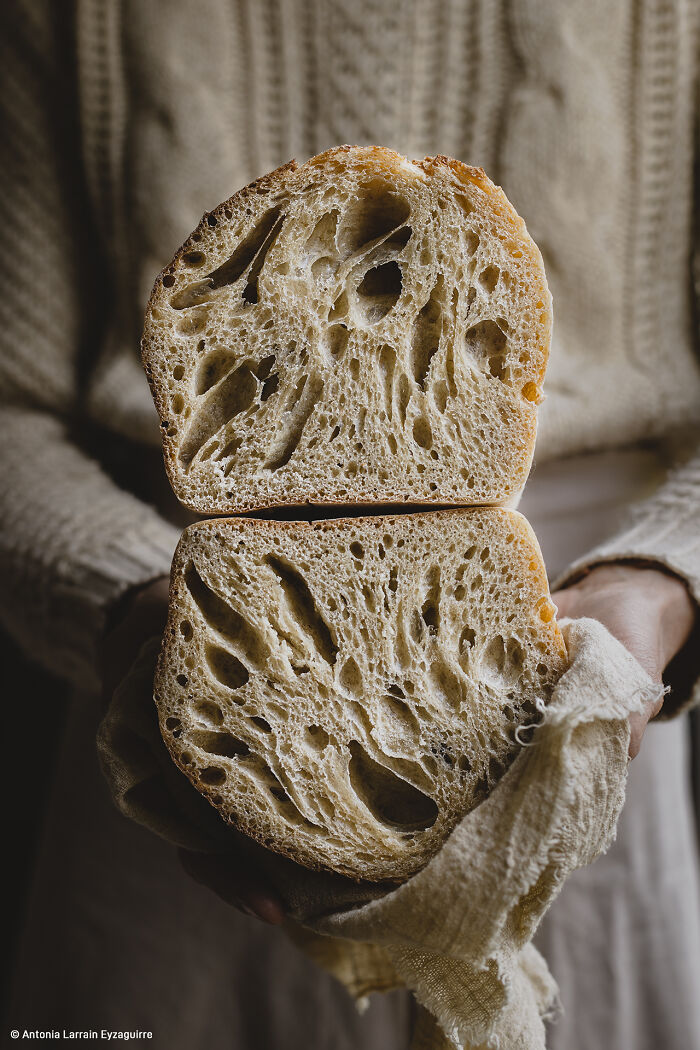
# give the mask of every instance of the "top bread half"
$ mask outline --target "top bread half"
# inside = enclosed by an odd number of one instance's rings
[[[233,513],[282,505],[399,503],[469,505],[508,503],[521,490],[530,468],[551,332],[551,303],[540,253],[504,194],[482,171],[442,156],[413,162],[388,149],[345,146],[328,151],[298,167],[293,162],[258,180],[207,215],[157,280],[148,306],[143,339],[143,360],[161,421],[166,466],[175,495],[190,509],[205,514]]]

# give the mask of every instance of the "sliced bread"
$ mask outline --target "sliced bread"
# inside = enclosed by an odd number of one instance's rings
[[[202,514],[231,513],[286,504],[410,503],[495,504],[510,501],[527,479],[535,440],[536,416],[550,343],[551,303],[540,253],[504,193],[479,170],[442,156],[412,162],[385,148],[338,147],[298,166],[293,162],[256,181],[207,215],[156,281],[148,307],[142,344],[144,364],[161,421],[166,466],[174,492],[185,505]]]
[[[521,748],[521,726],[536,721],[567,661],[537,543],[527,522],[519,513],[495,508],[304,522],[224,518],[194,524],[184,532],[173,561],[169,616],[154,687],[162,736],[175,762],[228,822],[262,844],[306,866],[373,881],[404,879],[426,864],[464,813],[483,799]]]

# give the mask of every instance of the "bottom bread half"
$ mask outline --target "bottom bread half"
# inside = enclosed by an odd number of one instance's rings
[[[223,518],[189,526],[178,545],[172,568],[169,616],[154,684],[161,733],[174,760],[226,821],[259,843],[310,868],[331,870],[358,880],[399,881],[418,871],[435,854],[460,818],[486,796],[521,749],[567,663],[536,538],[521,514],[501,509],[471,509],[302,522]]]

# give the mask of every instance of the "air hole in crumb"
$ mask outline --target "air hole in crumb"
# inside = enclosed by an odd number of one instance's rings
[[[329,744],[329,735],[322,727],[312,724],[307,727],[306,736],[307,741],[314,750],[321,751]]]
[[[410,399],[410,386],[408,378],[404,373],[401,373],[398,383],[398,407],[399,417],[402,425],[405,424],[408,404]]]
[[[346,316],[349,308],[347,293],[343,290],[335,301],[328,315],[328,320],[333,321]]]
[[[251,722],[255,725],[261,730],[266,733],[271,733],[271,726],[267,720],[260,716],[251,716]]]
[[[439,628],[440,622],[439,606],[441,593],[440,574],[440,569],[436,566],[432,566],[428,572],[427,577],[427,594],[421,610],[421,617],[431,633],[436,633]]]
[[[249,671],[238,658],[228,651],[218,646],[208,645],[205,652],[205,658],[210,670],[216,679],[228,689],[235,691],[245,685],[249,679]]]
[[[165,274],[162,280],[163,287],[169,288],[173,287],[175,283],[175,277],[171,274]]]
[[[460,635],[459,642],[459,651],[462,652],[474,646],[476,638],[476,633],[471,627],[467,626],[463,628],[463,629]]]
[[[205,393],[215,385],[229,372],[235,363],[236,357],[232,351],[219,349],[209,354],[202,359],[198,367],[195,384],[195,391],[198,396]]]
[[[479,236],[473,231],[468,231],[465,238],[467,250],[469,254],[473,255],[479,246],[480,242]]]
[[[251,668],[265,666],[269,655],[269,648],[264,638],[255,626],[249,622],[235,610],[202,580],[194,563],[190,562],[185,569],[184,576],[185,584],[206,622],[233,646],[239,651]]]
[[[383,704],[394,724],[399,726],[402,734],[416,740],[420,738],[420,726],[418,720],[405,699],[392,693],[382,698]]]
[[[265,379],[260,395],[260,401],[264,403],[267,401],[272,394],[276,393],[279,387],[279,373],[274,373],[274,374]]]
[[[438,807],[434,800],[414,786],[374,760],[357,741],[350,741],[349,748],[351,756],[348,768],[351,785],[360,800],[378,821],[388,826],[402,830],[423,830],[432,826],[438,818]],[[396,766],[400,765],[400,760],[394,758],[391,763]]]
[[[321,256],[327,257],[329,262],[333,261],[331,256],[336,255],[336,232],[339,215],[339,211],[335,209],[321,217],[316,223],[305,244],[305,250],[309,258]]]
[[[479,274],[479,281],[482,286],[488,293],[492,293],[495,288],[499,278],[500,272],[498,268],[494,266],[489,266]]]
[[[341,356],[347,346],[349,335],[348,329],[342,324],[330,326],[327,332],[327,341],[328,349],[332,356],[337,357]]]
[[[402,288],[402,272],[399,265],[395,260],[378,265],[367,271],[357,288],[358,306],[362,318],[366,324],[373,324],[384,318],[396,304],[401,294]]]
[[[304,578],[296,569],[286,562],[272,555],[268,555],[265,560],[277,577],[283,593],[294,617],[314,643],[316,650],[327,663],[334,664],[337,656],[338,650],[330,630],[318,607],[313,594]]]
[[[180,719],[175,717],[168,717],[165,722],[165,727],[170,731],[174,731],[180,729],[182,724]]]
[[[429,422],[425,416],[420,416],[414,421],[413,430],[413,438],[418,445],[428,450],[432,447],[432,431]]]
[[[182,464],[187,468],[198,452],[211,437],[227,423],[251,405],[257,391],[257,383],[248,365],[242,365],[227,374],[225,379],[202,400],[192,418],[180,448],[179,457]]]
[[[181,380],[184,376],[184,367],[181,365],[176,365],[173,369],[172,374],[174,379],[177,381]]]
[[[374,595],[370,587],[365,584],[362,587],[362,592],[365,603],[370,612],[376,612],[376,604]]]
[[[177,674],[176,680],[179,685],[183,687],[187,686],[188,682],[187,676],[183,674]]]
[[[189,741],[197,746],[208,754],[231,758],[248,755],[250,750],[247,744],[226,732],[203,730],[193,730],[189,736]]]
[[[385,180],[375,179],[360,188],[359,197],[346,208],[341,221],[337,239],[340,250],[344,257],[357,253],[366,245],[378,240],[404,224],[410,215],[410,206],[407,200],[395,192],[394,188]]]
[[[433,395],[438,409],[441,413],[445,412],[447,403],[448,391],[447,385],[444,380],[440,380],[433,385]]]
[[[362,696],[363,688],[363,680],[361,671],[357,663],[353,657],[349,657],[344,663],[339,675],[339,681],[342,686],[349,691]]]
[[[182,621],[179,626],[180,632],[185,641],[191,640],[193,633],[193,629],[191,624],[187,621]]]
[[[456,194],[455,199],[458,204],[463,211],[465,215],[469,215],[473,211],[473,207],[469,199],[465,195],[461,194]]]
[[[287,404],[291,406],[287,412],[285,421],[274,438],[264,464],[265,469],[275,471],[287,464],[298,447],[309,419],[321,397],[324,386],[323,380],[317,375],[304,375],[299,380]]]
[[[465,345],[470,354],[477,359],[480,368],[488,367],[490,373],[501,380],[505,377],[505,359],[507,347],[507,339],[505,334],[499,326],[493,320],[484,320],[473,326],[468,330],[465,336]]]
[[[442,330],[442,301],[443,278],[440,276],[427,301],[420,311],[416,319],[410,346],[411,365],[415,381],[421,389],[425,389],[425,384],[432,360],[438,348]]]
[[[223,713],[220,707],[213,701],[203,700],[196,704],[195,709],[196,713],[205,721],[212,725],[217,726],[223,724]]]
[[[226,779],[226,773],[221,767],[210,766],[203,769],[199,775],[199,778],[202,783],[207,785],[216,786],[223,784]]]
[[[355,541],[350,544],[349,549],[352,554],[356,558],[361,560],[364,556],[364,549],[361,543],[357,541]]]
[[[204,253],[200,251],[190,251],[183,254],[183,261],[185,265],[192,268],[196,268],[201,266],[206,262],[206,257]]]

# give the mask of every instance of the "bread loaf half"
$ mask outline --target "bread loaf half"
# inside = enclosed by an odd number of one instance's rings
[[[479,509],[305,522],[217,519],[191,525],[182,536],[173,563],[168,623],[155,682],[155,695],[162,735],[177,765],[230,823],[264,845],[308,867],[330,869],[357,879],[400,880],[420,869],[439,848],[459,819],[485,796],[520,749],[516,728],[538,720],[538,700],[546,701],[567,660],[536,539],[523,516],[507,510]]]
[[[191,509],[208,514],[303,503],[506,503],[523,485],[530,466],[550,338],[551,304],[540,253],[504,194],[481,171],[442,156],[414,162],[384,148],[340,147],[298,166],[293,162],[250,185],[207,215],[157,280],[147,309],[142,356],[161,420],[166,465],[176,496]]]

